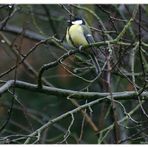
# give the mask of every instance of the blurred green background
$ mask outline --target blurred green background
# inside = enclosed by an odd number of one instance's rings
[[[60,40],[62,40],[65,35],[67,25],[67,21],[70,17],[68,11],[71,11],[74,15],[83,17],[88,23],[92,30],[93,35],[96,41],[103,41],[109,39],[104,35],[102,27],[98,21],[91,12],[97,15],[103,23],[113,40],[122,30],[124,26],[131,17],[135,5],[101,5],[97,4],[89,5],[62,5],[58,4],[52,5],[21,5],[0,5],[0,19],[1,23],[10,16],[4,28],[0,30],[0,74],[10,69],[14,65],[16,64],[16,56],[11,48],[17,49],[22,55],[26,55],[29,50],[41,39],[53,36]],[[29,134],[44,124],[50,119],[53,119],[60,115],[75,108],[75,107],[69,100],[65,98],[42,94],[25,90],[16,89],[16,95],[17,97],[14,103],[12,114],[9,123],[0,134],[0,143],[23,143],[25,139],[16,139]],[[60,64],[54,68],[50,69],[44,73],[44,78],[55,87],[74,90],[80,90],[88,85],[86,82],[68,72],[68,70],[73,70],[73,66],[79,68],[79,64],[74,66],[75,56],[73,56],[64,61],[68,66],[65,68]],[[26,61],[38,72],[43,65],[54,61],[66,52],[65,50],[53,45],[47,43],[39,46],[27,57]],[[98,143],[98,136],[90,127],[86,121],[84,125],[83,137],[79,140],[83,118],[82,114],[79,112],[74,115],[74,120],[69,137],[63,143],[75,144],[77,143],[94,144]],[[69,116],[44,130],[38,143],[46,143],[51,144],[60,143],[63,139],[68,127],[71,122],[71,118]],[[122,139],[126,138],[137,132],[137,126],[139,129],[147,126],[147,117],[144,116],[140,108],[131,116],[141,124],[136,124],[128,119],[123,124],[125,127],[121,130],[125,131],[121,135]],[[112,91],[121,91],[134,90],[133,86],[123,76],[119,75],[118,70],[115,69],[111,77],[112,83]],[[12,98],[11,89],[0,97],[0,127],[7,119],[8,115],[8,110],[10,109]],[[124,49],[124,47],[117,46],[113,47],[118,59],[121,52],[125,50],[124,57],[121,58],[118,66],[122,69],[125,69],[130,72],[130,59],[132,48]],[[17,69],[17,80],[19,80],[35,84],[37,83],[37,77],[33,74],[22,64]],[[138,41],[138,16],[136,20],[124,36],[123,41],[132,43]],[[144,29],[142,29],[142,40],[146,43],[148,40],[147,31],[148,5],[142,5],[142,24]],[[139,87],[143,87],[144,79],[141,74],[141,66],[139,56],[136,55],[135,69],[136,77],[136,83]],[[87,110],[95,124],[98,126],[102,103],[92,106],[92,113],[88,108]],[[128,113],[140,102],[136,100],[123,101],[120,102],[123,103]],[[141,134],[139,139],[126,141],[128,143],[145,143],[148,139],[146,130],[143,137]],[[14,79],[15,72],[14,70],[0,77],[0,81],[6,81]],[[95,78],[91,71],[80,75],[88,80]],[[97,81],[90,89],[90,91],[103,91]],[[112,139],[112,134],[108,133],[105,140],[101,143],[114,143]],[[34,34],[38,39],[35,38],[31,39],[23,33],[27,31]],[[120,105],[117,105],[120,118],[124,117],[123,110]],[[108,116],[105,120],[105,128],[113,122]],[[147,54],[143,55],[145,67],[147,70]],[[64,38],[62,45],[65,49],[69,49]],[[86,100],[78,100],[79,104],[84,104]],[[145,103],[144,108],[147,112],[147,103]],[[101,50],[105,50],[107,47],[103,46]],[[111,17],[118,18],[113,20]],[[86,11],[86,9],[91,11],[92,12]]]

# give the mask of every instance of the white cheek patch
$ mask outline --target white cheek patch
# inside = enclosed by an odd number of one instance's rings
[[[87,37],[92,36],[91,34],[88,34],[86,35]]]
[[[74,25],[78,24],[79,25],[80,25],[84,22],[81,20],[75,20],[77,21],[72,21],[73,26]]]

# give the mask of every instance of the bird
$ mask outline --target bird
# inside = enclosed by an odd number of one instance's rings
[[[79,48],[79,49],[84,46],[89,45],[93,43],[95,43],[95,42],[90,29],[87,24],[85,20],[79,17],[75,17],[72,19],[67,21],[68,23],[66,34],[66,38],[68,45],[75,48]],[[92,61],[93,65],[94,63],[96,74],[98,75],[100,71],[100,67],[97,59],[95,54],[96,50],[95,47],[90,47],[90,48],[86,50],[86,52],[90,57]]]

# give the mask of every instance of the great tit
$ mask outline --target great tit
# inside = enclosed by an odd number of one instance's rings
[[[72,20],[68,21],[68,25],[67,29],[66,36],[67,43],[71,46],[76,48],[80,48],[81,47],[95,42],[90,30],[90,29],[84,20],[80,18],[75,18]],[[96,72],[97,75],[100,71],[100,68],[98,62],[98,61],[95,55],[95,48],[93,47],[90,48],[92,49],[88,49],[87,48],[86,53],[88,53],[91,58],[92,61],[95,66]]]

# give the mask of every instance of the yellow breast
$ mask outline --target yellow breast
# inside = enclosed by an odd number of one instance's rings
[[[86,41],[84,34],[83,35],[83,31],[80,25],[76,24],[77,25],[72,25],[69,30],[69,33],[73,44],[77,47],[81,46],[88,45],[87,39]]]

